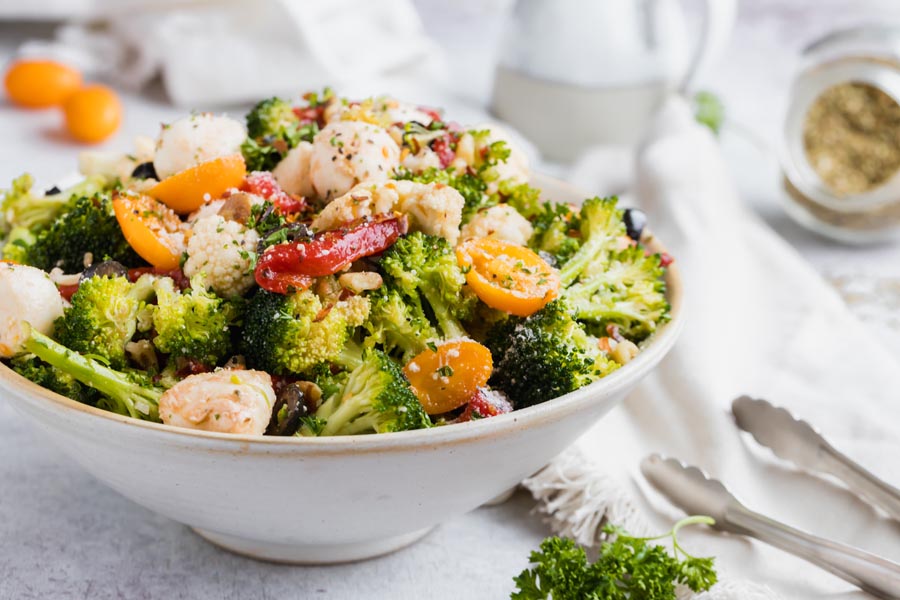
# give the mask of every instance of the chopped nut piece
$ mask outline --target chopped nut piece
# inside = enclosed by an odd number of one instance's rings
[[[610,353],[610,356],[617,362],[623,365],[629,362],[639,354],[639,349],[637,345],[628,340],[622,340],[617,343]]]
[[[156,353],[153,345],[150,340],[144,339],[136,341],[130,341],[125,344],[125,349],[132,361],[142,369],[147,370],[158,368],[158,362]]]
[[[243,224],[246,224],[250,216],[252,207],[254,203],[254,198],[251,194],[244,192],[237,192],[228,197],[217,213],[225,219]]]
[[[354,273],[344,273],[338,279],[339,284],[345,289],[357,294],[363,291],[379,289],[383,283],[381,275],[374,272],[356,272]]]

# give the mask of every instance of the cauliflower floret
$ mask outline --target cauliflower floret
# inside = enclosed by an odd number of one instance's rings
[[[227,117],[203,113],[182,118],[163,128],[157,140],[156,151],[153,161],[156,173],[162,179],[196,165],[216,158],[238,154],[247,134],[242,123]]]
[[[442,164],[438,154],[428,147],[424,147],[416,154],[412,154],[405,150],[402,154],[402,158],[401,165],[405,168],[414,173],[419,173],[430,168],[434,168],[438,169],[442,168]]]
[[[89,150],[78,154],[78,169],[81,174],[87,176],[99,175],[123,181],[129,180],[134,169],[141,163],[153,161],[155,143],[153,139],[145,136],[139,136],[134,139],[135,150],[129,154],[123,154],[116,152]]]
[[[200,219],[216,215],[225,203],[225,199],[215,199],[217,200],[212,200],[202,205],[195,211],[189,214],[186,220],[187,223],[192,224]]]
[[[383,182],[367,182],[356,186],[347,193],[326,206],[313,222],[313,228],[317,230],[335,229],[346,223],[362,217],[398,211],[408,216],[411,230],[444,237],[453,245],[458,240],[464,199],[456,189],[440,183],[427,184],[404,180]]]
[[[504,141],[510,151],[509,156],[506,161],[495,165],[488,170],[488,194],[496,194],[499,181],[512,180],[518,183],[527,183],[529,179],[529,168],[527,156],[514,142],[511,136],[503,129],[495,125],[481,125],[472,128],[473,131],[489,131],[488,136],[480,136],[476,139],[472,134],[467,132],[462,136],[457,145],[456,157],[450,166],[458,170],[464,170],[469,167],[476,168],[485,148],[498,141]]]
[[[386,181],[399,164],[400,148],[387,131],[381,127],[361,121],[338,121],[327,125],[314,137],[309,172],[312,185],[318,197],[327,200],[333,199],[347,192],[355,185],[363,181]]]
[[[64,304],[56,286],[50,279],[47,273],[34,267],[0,262],[0,358],[9,358],[20,352],[29,335],[28,324],[47,336],[52,332],[54,321],[63,315]]]
[[[377,112],[384,115],[387,121],[391,123],[406,123],[411,121],[415,121],[427,127],[431,124],[433,120],[432,116],[425,112],[415,105],[410,103],[401,101],[390,97],[380,97],[375,103],[375,107]]]
[[[259,238],[256,230],[248,229],[238,222],[227,220],[219,215],[210,215],[199,219],[194,223],[187,247],[187,258],[183,267],[185,275],[191,278],[202,271],[207,276],[206,282],[219,296],[227,298],[242,295],[254,284],[253,258]]]
[[[509,242],[518,245],[525,246],[533,233],[533,228],[530,222],[512,207],[505,204],[501,204],[489,208],[482,212],[477,213],[461,230],[460,241],[476,238],[489,237]]]
[[[270,375],[262,370],[224,370],[192,375],[178,382],[164,393],[159,400],[159,416],[166,425],[224,433],[263,435],[267,427],[276,398]]]
[[[282,190],[290,194],[296,194],[306,197],[315,196],[310,177],[310,166],[313,149],[313,143],[302,141],[295,148],[291,149],[275,168],[272,173]]]

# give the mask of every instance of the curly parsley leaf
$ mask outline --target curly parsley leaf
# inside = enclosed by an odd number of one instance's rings
[[[597,561],[589,563],[584,549],[575,544],[573,540],[555,537],[547,538],[530,557],[532,567],[523,571],[514,579],[517,589],[511,595],[512,600],[662,600],[675,600],[676,584],[684,584],[696,592],[708,590],[717,580],[713,558],[697,558],[685,552],[678,543],[676,533],[682,526],[698,523],[713,524],[712,518],[704,517],[689,517],[676,524],[671,531],[657,538],[643,538],[633,537],[623,530],[609,525],[603,530],[610,540],[602,543]],[[663,546],[650,543],[661,538],[672,538],[672,554]]]
[[[696,93],[693,99],[694,110],[694,114],[696,121],[710,129],[714,134],[718,135],[725,117],[725,108],[723,103],[717,95],[707,91],[701,91]]]

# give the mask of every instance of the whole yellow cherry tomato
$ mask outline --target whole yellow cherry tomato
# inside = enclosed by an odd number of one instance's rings
[[[65,100],[80,87],[82,80],[80,72],[66,65],[54,61],[21,59],[14,62],[7,70],[4,81],[6,92],[10,100],[17,105],[28,108],[44,108],[62,105]]]
[[[63,104],[66,128],[72,137],[81,142],[90,143],[98,143],[112,135],[119,128],[122,118],[122,107],[117,95],[114,91],[104,85],[94,84],[82,88],[70,95]]]

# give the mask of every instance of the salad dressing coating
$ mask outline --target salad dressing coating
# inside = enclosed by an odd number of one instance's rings
[[[0,200],[0,360],[22,376],[70,399],[130,417],[225,434],[304,436],[377,434],[449,425],[494,416],[553,399],[608,375],[637,356],[669,315],[664,276],[671,257],[650,252],[642,243],[645,214],[618,206],[616,198],[588,198],[579,206],[552,203],[529,183],[528,159],[509,134],[492,125],[466,127],[445,118],[441,111],[388,97],[344,99],[327,89],[298,99],[268,98],[255,105],[244,121],[207,113],[192,114],[163,127],[154,143],[139,139],[132,155],[91,152],[80,161],[87,179],[66,190],[37,191],[29,175],[18,177]]]

